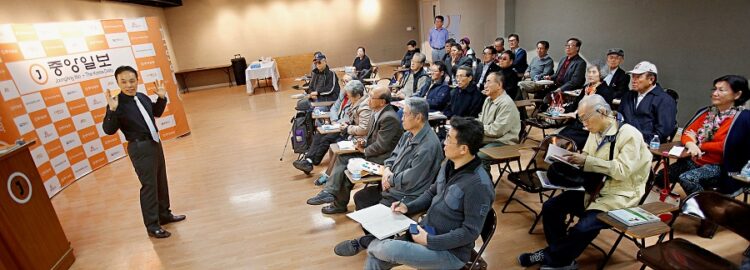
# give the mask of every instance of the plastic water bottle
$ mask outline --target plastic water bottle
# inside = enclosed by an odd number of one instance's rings
[[[654,136],[650,142],[649,147],[651,149],[659,149],[660,147],[660,140],[658,135],[654,135]]]
[[[748,161],[748,163],[743,167],[741,171],[741,175],[745,177],[750,178],[750,161]]]

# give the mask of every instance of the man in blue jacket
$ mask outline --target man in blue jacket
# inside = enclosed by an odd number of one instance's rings
[[[676,101],[663,90],[657,83],[657,69],[655,65],[647,61],[643,61],[636,65],[633,70],[628,72],[631,76],[631,91],[623,95],[618,110],[624,118],[625,123],[629,124],[637,128],[643,135],[644,141],[649,142],[653,139],[654,135],[658,135],[661,142],[666,142],[668,138],[675,132],[677,107],[676,109]]]

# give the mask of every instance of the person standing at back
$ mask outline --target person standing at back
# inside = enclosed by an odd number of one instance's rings
[[[439,61],[442,59],[446,52],[445,49],[445,44],[449,37],[449,33],[447,29],[443,28],[444,18],[442,15],[437,15],[434,20],[435,28],[431,29],[429,35],[429,44],[432,49],[432,62]]]
[[[112,135],[121,130],[128,142],[128,154],[141,184],[140,193],[140,201],[143,220],[149,236],[157,238],[165,238],[172,234],[160,226],[184,220],[186,215],[172,215],[170,207],[166,169],[163,150],[154,117],[160,117],[166,108],[167,102],[166,90],[162,81],[155,81],[157,100],[154,104],[147,95],[137,92],[138,82],[138,72],[130,66],[120,66],[115,71],[114,75],[121,92],[114,97],[108,88],[106,92],[107,108],[102,128],[106,134]]]

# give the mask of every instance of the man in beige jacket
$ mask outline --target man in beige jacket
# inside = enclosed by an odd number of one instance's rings
[[[605,174],[606,179],[598,197],[591,201],[589,195],[582,191],[566,191],[544,203],[542,212],[545,236],[549,246],[533,253],[525,253],[519,256],[519,263],[525,268],[541,262],[543,269],[578,269],[575,260],[598,234],[600,230],[609,226],[595,218],[598,213],[636,206],[644,193],[652,156],[639,131],[632,126],[617,120],[606,101],[599,95],[586,96],[579,104],[578,116],[590,133],[582,154],[572,154],[565,157],[569,162],[583,166],[583,171]],[[567,233],[567,214],[579,216],[579,222]],[[614,139],[613,159],[609,160],[611,143]]]
[[[484,137],[483,141],[486,145],[482,148],[496,147],[500,146],[517,144],[521,125],[520,114],[512,98],[504,91],[503,84],[503,75],[497,72],[493,72],[486,76],[483,93],[487,96],[483,104],[482,109],[478,116],[478,120],[483,123],[484,131]],[[490,173],[490,157],[479,151],[478,156],[482,159],[485,169]]]

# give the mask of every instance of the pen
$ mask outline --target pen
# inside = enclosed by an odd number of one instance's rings
[[[397,208],[403,204],[403,200],[404,200],[406,196],[403,196],[401,200],[399,200],[399,202],[396,207],[397,207]]]

